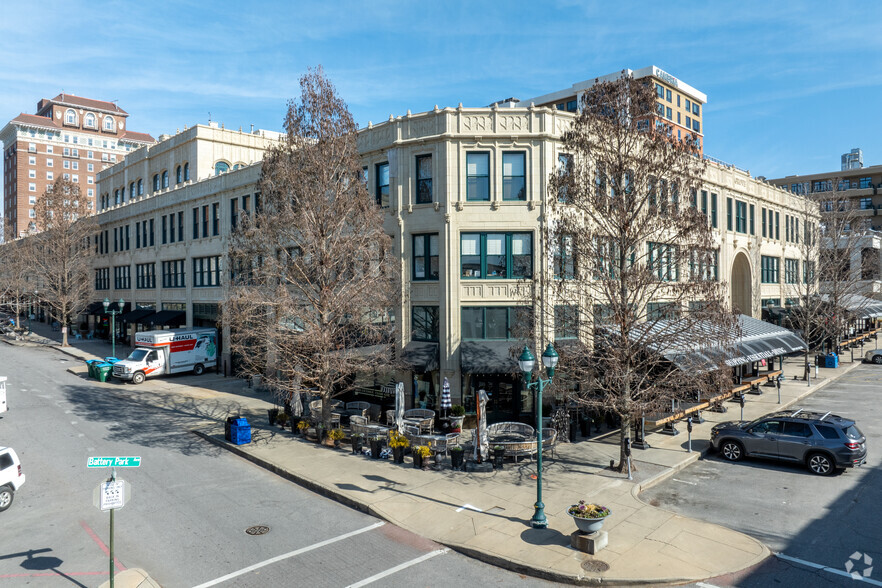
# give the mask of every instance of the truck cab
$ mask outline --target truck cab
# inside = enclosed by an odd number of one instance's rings
[[[127,358],[114,364],[113,372],[113,376],[124,380],[129,380],[136,384],[141,384],[148,375],[158,373],[163,373],[165,370],[165,355],[162,349],[139,348],[133,350]]]

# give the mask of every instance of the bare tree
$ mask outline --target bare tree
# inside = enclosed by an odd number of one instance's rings
[[[78,184],[60,178],[51,185],[37,201],[35,208],[35,225],[37,233],[26,238],[26,259],[38,281],[39,299],[49,307],[51,313],[65,327],[87,307],[92,295],[91,267],[92,243],[97,231],[97,224],[88,206],[88,198],[83,197]],[[68,346],[68,332],[64,327],[61,346]]]
[[[701,347],[725,347],[735,328],[734,316],[726,309],[725,289],[718,276],[718,249],[709,217],[698,210],[696,197],[705,167],[693,136],[677,141],[662,121],[656,122],[655,89],[624,74],[618,81],[597,83],[583,97],[579,114],[563,140],[560,168],[550,179],[552,200],[544,232],[547,247],[555,251],[553,278],[540,288],[546,291],[540,311],[558,329],[577,330],[579,343],[562,347],[561,371],[582,389],[577,401],[594,410],[614,413],[621,421],[619,470],[624,466],[632,428],[644,415],[671,410],[672,402],[703,391],[702,397],[719,390],[724,370],[677,369],[671,358],[682,357]]]
[[[28,300],[32,300],[35,293],[35,275],[28,262],[24,240],[19,239],[9,241],[0,245],[0,300],[7,306],[14,310],[16,326],[20,328],[22,311]]]
[[[361,166],[356,143],[357,128],[344,102],[319,68],[301,77],[301,99],[290,102],[285,124],[288,140],[266,153],[260,182],[261,206],[252,216],[246,217],[232,237],[228,260],[233,275],[222,319],[231,328],[231,349],[242,358],[241,365],[247,373],[262,374],[268,385],[288,400],[292,393],[311,388],[321,394],[325,426],[330,422],[330,399],[350,387],[356,373],[378,370],[392,361],[390,309],[396,308],[398,272],[391,254],[391,238],[382,231],[383,213],[371,200],[361,177]]]

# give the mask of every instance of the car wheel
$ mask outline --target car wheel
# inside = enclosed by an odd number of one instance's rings
[[[9,508],[12,503],[14,495],[14,491],[8,486],[0,487],[0,512],[4,511]]]
[[[730,461],[738,461],[742,459],[744,455],[744,451],[742,445],[735,441],[726,441],[721,445],[720,450],[721,455],[726,459]]]
[[[835,470],[835,468],[832,460],[828,455],[821,453],[813,453],[808,456],[807,461],[808,467],[812,473],[823,476],[831,475]]]
[[[196,364],[193,369],[193,373],[198,376],[203,374],[204,372],[204,366],[201,364]]]
[[[882,355],[878,354],[874,355],[872,359],[872,363],[877,364],[882,364]]]
[[[145,375],[141,372],[135,372],[137,373],[133,374],[132,380],[134,384],[140,384],[144,382],[145,380]]]

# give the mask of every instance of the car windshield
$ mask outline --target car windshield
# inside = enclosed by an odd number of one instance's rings
[[[853,439],[859,439],[863,437],[863,435],[860,431],[855,425],[851,425],[845,429],[845,433],[848,438]]]
[[[139,362],[144,360],[149,351],[144,349],[136,349],[130,353],[127,359],[133,361]]]

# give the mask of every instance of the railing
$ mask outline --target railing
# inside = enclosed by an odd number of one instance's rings
[[[714,163],[723,167],[730,168],[744,173],[750,176],[749,170],[745,170],[727,162],[721,160],[711,156],[703,155],[704,160]]]

